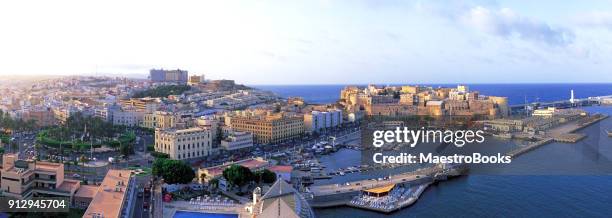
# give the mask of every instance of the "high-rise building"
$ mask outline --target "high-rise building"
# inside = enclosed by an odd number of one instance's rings
[[[189,77],[188,76],[188,71],[178,69],[174,70],[155,69],[151,69],[150,72],[150,80],[154,82],[174,82],[187,83]]]

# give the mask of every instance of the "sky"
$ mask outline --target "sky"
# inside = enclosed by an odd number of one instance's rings
[[[0,6],[0,75],[107,75],[146,76],[150,68],[185,69],[191,74],[204,74],[207,79],[232,79],[245,84],[445,83],[545,83],[612,82],[612,0],[588,1],[571,0],[505,1],[460,1],[331,0],[277,1],[156,1],[124,0],[86,1],[1,1]]]

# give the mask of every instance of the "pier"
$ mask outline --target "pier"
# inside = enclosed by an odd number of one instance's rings
[[[395,188],[388,193],[389,196],[386,196],[381,198],[368,196],[369,195],[359,195],[354,197],[347,205],[352,207],[369,210],[375,211],[383,213],[390,213],[401,209],[409,206],[413,204],[417,201],[420,196],[431,183],[424,183],[426,184],[421,184],[414,187],[405,187]]]
[[[591,97],[579,99],[572,99],[556,101],[548,102],[535,102],[527,103],[523,104],[509,105],[510,110],[515,113],[524,112],[525,108],[530,108],[534,109],[550,107],[563,108],[581,107],[586,106],[599,105],[603,104],[605,99],[612,98],[612,96],[597,96],[595,97]]]
[[[548,131],[545,135],[542,136],[536,135],[532,137],[538,139],[538,141],[522,146],[518,148],[507,153],[507,154],[513,158],[546,144],[550,143],[554,141],[568,143],[575,143],[582,139],[586,137],[586,135],[577,133],[574,133],[579,130],[589,126],[609,117],[606,115],[601,114],[597,114],[590,117],[587,117],[580,120],[565,124],[561,126],[552,129]]]
[[[464,164],[449,168],[442,165],[435,165],[435,166],[419,169],[415,171],[397,174],[383,179],[367,179],[339,184],[317,185],[309,187],[305,193],[312,207],[317,208],[323,207],[346,206],[370,210],[382,213],[390,213],[409,206],[415,203],[427,187],[434,182],[445,180],[449,177],[461,175]],[[609,117],[603,114],[596,114],[573,121],[568,122],[548,130],[543,134],[534,135],[524,134],[514,136],[518,138],[535,139],[535,141],[519,147],[506,153],[509,157],[514,158],[552,142],[575,143],[588,136],[575,132]],[[363,194],[379,189],[397,185],[404,187],[411,187],[407,189],[400,189],[393,193],[392,197],[377,199]],[[366,169],[372,168],[372,166],[367,166]],[[409,189],[414,187],[419,187],[415,189]],[[386,191],[391,193],[391,190]]]
[[[355,181],[349,183],[341,184],[334,184],[311,186],[309,191],[316,197],[325,196],[339,194],[353,192],[379,187],[393,184],[406,183],[422,180],[426,178],[430,179],[432,178],[428,178],[443,169],[438,166],[423,168],[415,171],[403,173],[391,176],[385,180],[380,180],[370,179]]]
[[[549,143],[553,141],[553,139],[551,138],[548,138],[523,146],[520,147],[507,153],[507,155],[513,158],[514,158],[529,151],[533,150],[541,146]]]

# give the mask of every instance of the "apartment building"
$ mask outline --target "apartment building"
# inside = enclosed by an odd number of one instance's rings
[[[253,146],[253,134],[249,132],[244,132],[234,131],[230,133],[229,133],[227,137],[221,141],[221,147],[224,149],[229,151],[234,150],[251,147]]]
[[[188,80],[188,71],[178,69],[174,70],[155,69],[151,69],[150,72],[150,77],[151,81],[156,82],[179,82],[186,83]]]
[[[212,141],[213,135],[211,129],[196,127],[195,128],[181,129],[156,129],[155,134],[155,151],[168,154],[171,159],[181,160],[209,156],[212,152]]]
[[[238,131],[250,132],[253,133],[255,143],[262,144],[274,144],[297,138],[304,134],[304,121],[303,117],[297,116],[291,116],[280,114],[273,114],[275,115],[257,116],[240,116],[229,119],[232,128]]]
[[[96,191],[92,200],[83,216],[85,218],[98,218],[102,217],[107,218],[124,218],[133,217],[136,199],[136,182],[131,170],[122,170],[110,169],[107,173],[102,182]]]
[[[155,98],[129,98],[131,99],[121,100],[120,99],[120,103],[124,109],[134,109],[139,111],[143,111],[147,113],[151,113],[155,112],[159,108],[161,103],[159,99]]]
[[[304,114],[304,120],[305,130],[310,133],[323,131],[323,130],[340,126],[343,121],[342,111],[337,109],[330,109],[326,111],[313,111],[309,113]]]
[[[32,197],[41,196],[69,197],[72,203],[74,195],[80,187],[80,181],[67,179],[64,178],[64,165],[60,163],[54,163],[42,161],[23,160],[19,160],[16,154],[4,154],[2,161],[2,168],[0,172],[1,177],[0,184],[0,188],[2,192],[2,196],[18,199],[28,199]]]
[[[22,116],[23,120],[32,120],[36,121],[36,125],[40,127],[44,127],[54,125],[56,124],[56,120],[52,109],[51,108],[43,107],[34,107],[25,112]]]
[[[143,121],[141,124],[141,127],[150,128],[152,129],[157,128],[163,129],[176,127],[176,123],[177,119],[175,115],[175,114],[167,112],[159,111],[157,111],[153,113],[148,113],[144,114]]]
[[[140,126],[144,117],[144,112],[135,110],[128,110],[118,109],[120,110],[113,111],[112,114],[112,121],[114,125],[120,125],[133,127],[134,126]]]

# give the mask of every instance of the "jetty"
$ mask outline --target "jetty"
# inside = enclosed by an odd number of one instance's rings
[[[441,163],[433,166],[377,179],[367,179],[339,184],[315,185],[307,188],[305,194],[310,204],[314,208],[342,206],[347,206],[384,213],[390,213],[414,204],[429,185],[437,181],[445,180],[450,177],[462,175],[467,169],[466,165],[445,166]],[[534,141],[507,152],[506,155],[514,158],[552,142],[575,143],[588,136],[575,132],[607,118],[607,115],[596,114],[575,121],[569,122],[549,130],[545,134],[531,135],[513,135],[513,137],[529,139]],[[385,168],[394,166],[365,166],[363,167],[356,167],[357,171],[377,169],[377,167]],[[608,135],[612,136],[609,130]]]
[[[425,190],[431,183],[423,184],[411,187],[396,187],[395,185],[391,185],[367,190],[364,190],[362,194],[354,197],[347,205],[352,207],[386,213],[391,213],[414,204]]]

